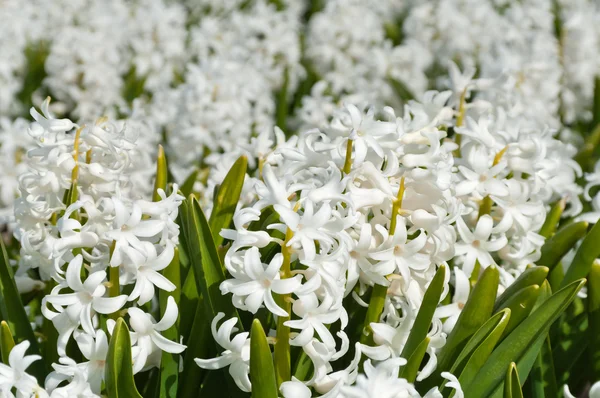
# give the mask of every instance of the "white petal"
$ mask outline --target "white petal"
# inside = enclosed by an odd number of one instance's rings
[[[151,335],[152,341],[162,350],[166,352],[173,353],[180,353],[185,350],[186,346],[169,340],[157,332],[153,332]]]
[[[154,329],[159,331],[163,331],[168,329],[176,322],[178,315],[178,308],[174,298],[170,295],[167,300],[167,304],[164,315],[160,321],[154,325]]]
[[[125,304],[127,300],[127,295],[121,295],[116,297],[95,297],[92,303],[93,309],[97,312],[101,314],[111,314],[120,310]]]

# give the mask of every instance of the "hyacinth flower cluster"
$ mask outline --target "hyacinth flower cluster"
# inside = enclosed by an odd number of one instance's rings
[[[211,397],[215,396],[296,397],[600,397],[600,226],[600,152],[599,6],[590,0],[557,0],[329,1],[98,0],[8,2],[0,4],[0,195],[1,244],[0,273],[0,397]]]
[[[468,75],[454,75],[455,91],[429,92],[422,103],[409,102],[400,116],[392,108],[362,110],[350,104],[338,110],[326,128],[309,130],[274,148],[254,178],[255,201],[238,209],[233,218],[235,230],[222,230],[221,236],[231,241],[223,262],[230,277],[219,285],[222,295],[231,294],[232,305],[261,319],[265,310],[276,319],[274,353],[275,372],[282,391],[314,391],[325,396],[381,396],[357,372],[369,369],[379,384],[379,370],[397,375],[411,374],[411,378],[381,386],[383,392],[399,387],[406,396],[439,394],[440,375],[448,380],[445,384],[469,395],[483,387],[470,376],[450,373],[451,358],[461,331],[461,315],[471,294],[489,295],[487,312],[502,313],[503,307],[493,309],[495,297],[515,285],[516,276],[534,274],[538,279],[517,296],[521,312],[509,327],[513,328],[533,309],[548,268],[530,266],[549,264],[542,256],[547,228],[546,208],[554,203],[567,216],[581,213],[580,188],[575,181],[582,169],[572,158],[576,149],[553,138],[552,134],[519,127],[522,115],[509,116],[501,106],[490,101],[467,102],[471,95],[511,89],[503,82],[474,80]],[[250,357],[244,354],[251,340],[246,332],[225,341],[222,333],[231,333],[235,317],[216,327],[225,315],[220,313],[213,320],[213,335],[224,351],[221,357],[196,361],[207,370],[226,366],[240,389],[250,391]],[[415,370],[405,370],[407,353],[416,352],[413,330],[425,304],[434,308],[421,337]],[[295,347],[302,348],[296,363],[278,353]],[[437,279],[440,289],[433,304],[427,295]]]

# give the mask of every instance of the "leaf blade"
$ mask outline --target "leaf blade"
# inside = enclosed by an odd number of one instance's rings
[[[129,331],[123,319],[119,318],[116,323],[110,340],[109,345],[105,368],[105,384],[108,396],[115,398],[123,397],[124,398],[142,398],[137,389],[134,382],[133,375],[131,345]]]
[[[278,398],[278,393],[277,384],[275,376],[275,370],[268,342],[262,325],[258,319],[254,319],[251,327],[250,346],[250,378],[252,385],[252,397],[263,398]]]
[[[513,332],[493,351],[488,360],[476,375],[476,380],[464,389],[465,396],[491,396],[501,389],[506,367],[512,362],[528,371],[527,367],[531,369],[547,331],[551,325],[572,301],[585,282],[583,280],[579,280],[560,290],[549,298],[527,318],[517,326]]]
[[[230,169],[218,190],[209,221],[209,225],[212,232],[213,239],[217,247],[223,242],[223,238],[219,235],[222,229],[230,226],[242,189],[246,174],[247,164],[247,160],[246,156],[241,156]]]

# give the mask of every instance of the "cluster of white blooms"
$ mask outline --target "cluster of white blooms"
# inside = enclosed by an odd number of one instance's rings
[[[231,229],[220,230],[226,278],[219,289],[238,309],[278,320],[273,336],[290,329],[288,342],[312,362],[313,374],[281,383],[283,397],[329,397],[441,396],[439,386],[420,394],[414,384],[398,376],[406,361],[401,355],[429,284],[439,267],[447,267],[444,291],[428,334],[427,361],[415,380],[420,383],[436,371],[437,357],[468,298],[472,284],[487,266],[499,266],[501,292],[539,258],[544,239],[539,233],[551,204],[564,200],[564,217],[595,223],[600,216],[600,163],[580,165],[574,159],[594,119],[595,82],[600,74],[600,8],[594,0],[437,0],[433,1],[157,0],[4,0],[0,4],[0,227],[8,226],[19,243],[14,279],[21,294],[44,290],[38,324],[51,322],[58,332],[58,361],[42,387],[25,369],[38,357],[26,355],[27,341],[12,349],[8,364],[0,364],[0,396],[100,396],[109,339],[118,316],[128,316],[135,374],[160,366],[162,352],[181,353],[186,347],[161,335],[178,320],[177,302],[169,296],[162,320],[152,318],[159,290],[172,292],[175,287],[161,272],[174,260],[179,241],[177,184],[157,192],[161,199],[150,202],[156,147],[165,145],[171,179],[180,183],[195,175],[193,191],[207,215],[212,209],[213,195],[236,159],[245,154],[249,166]],[[212,320],[212,335],[222,349],[216,358],[196,358],[200,368],[228,368],[239,389],[250,392],[250,333],[236,331],[237,319],[220,314]],[[368,325],[357,325],[351,311],[372,305],[375,291],[383,291],[381,308]],[[464,394],[454,374],[441,373],[458,398]],[[31,109],[32,125],[23,119],[31,103],[42,103],[41,112]],[[68,357],[77,347],[84,360]]]
[[[127,74],[131,73],[130,80],[145,80],[144,89],[149,92],[168,87],[174,80],[175,73],[183,68],[185,59],[186,21],[183,7],[176,5],[166,5],[160,1],[139,0],[133,3],[121,0],[99,1],[78,0],[51,2],[39,1],[25,2],[9,2],[1,7],[3,26],[10,30],[1,36],[7,41],[2,47],[3,53],[6,47],[20,56],[19,62],[7,62],[13,73],[5,78],[11,82],[10,92],[15,96],[22,87],[12,87],[12,81],[24,82],[14,77],[28,73],[24,49],[28,46],[42,46],[33,55],[41,58],[45,76],[36,91],[42,94],[46,91],[53,94],[55,111],[85,119],[89,119],[107,114],[115,115],[128,104],[122,93],[127,87]]]
[[[421,94],[427,89],[428,81],[425,72],[433,61],[428,49],[413,39],[408,39],[396,46],[390,38],[386,37],[385,25],[395,23],[403,8],[394,2],[336,0],[326,2],[324,9],[312,17],[308,24],[306,36],[306,58],[322,82],[313,88],[312,98],[304,102],[299,118],[304,124],[315,125],[312,114],[327,111],[323,109],[334,99],[361,105],[400,105],[400,100],[391,81],[403,82],[411,92]]]
[[[251,3],[242,10],[225,10],[211,6],[210,12],[199,20],[198,25],[190,30],[189,61],[183,76],[184,82],[176,87],[156,94],[149,105],[149,113],[156,122],[166,129],[167,153],[171,155],[172,170],[177,180],[183,181],[194,167],[203,168],[206,172],[196,188],[203,198],[202,203],[208,207],[213,187],[221,182],[225,174],[217,170],[226,171],[240,154],[253,147],[250,138],[271,129],[275,126],[276,94],[284,88],[291,92],[297,85],[303,70],[300,64],[299,20],[297,12],[293,9],[277,10],[274,4],[262,0]],[[257,151],[251,150],[252,157],[257,156]]]
[[[3,170],[0,174],[0,223],[4,224],[8,224],[12,218],[13,212],[13,203],[18,194],[19,183],[17,178],[27,170],[27,167],[23,160],[28,149],[32,147],[35,141],[27,132],[30,123],[24,119],[20,118],[12,120],[6,117],[0,117],[0,170]]]
[[[523,116],[505,107],[507,81],[473,80],[471,74],[462,75],[453,67],[453,91],[426,93],[422,102],[409,102],[400,116],[390,108],[362,110],[350,104],[334,112],[333,120],[323,128],[309,130],[272,149],[257,177],[253,179],[255,201],[234,215],[235,230],[223,230],[222,235],[233,242],[225,257],[225,266],[232,277],[221,285],[222,294],[231,293],[234,306],[255,313],[263,306],[276,317],[292,317],[283,324],[293,329],[290,345],[300,346],[313,362],[315,373],[306,383],[320,393],[343,393],[345,385],[354,383],[358,361],[343,372],[332,373],[331,363],[349,352],[348,315],[343,301],[349,296],[366,306],[368,286],[386,286],[387,292],[380,321],[371,324],[375,346],[356,343],[355,351],[377,361],[395,361],[402,351],[427,286],[440,264],[453,265],[454,303],[439,308],[430,334],[429,361],[416,380],[424,380],[436,367],[436,351],[444,345],[446,334],[451,330],[469,293],[468,278],[493,264],[501,265],[501,286],[506,287],[529,265],[538,259],[544,238],[537,234],[545,219],[546,206],[565,196],[569,202],[568,214],[575,215],[582,211],[575,180],[582,170],[572,159],[574,148],[553,138],[551,131],[540,125],[537,130],[519,124]],[[241,388],[249,391],[248,366],[231,366],[231,372]],[[249,223],[264,218],[265,212],[277,214],[277,221],[256,231],[248,229]],[[243,349],[241,345],[232,346],[213,325],[214,336],[228,353]],[[202,367],[224,366],[232,362],[224,357],[197,361]],[[291,306],[285,310],[272,296],[290,296]],[[500,98],[499,104],[480,99],[465,101],[476,94]],[[339,321],[341,330],[334,336],[328,328]],[[269,249],[273,244],[282,246],[278,255]],[[410,393],[414,387],[400,383]],[[236,360],[248,362],[243,355]]]
[[[160,273],[173,261],[178,240],[179,228],[175,221],[183,197],[177,194],[177,185],[169,196],[159,188],[160,200],[154,202],[138,197],[132,178],[137,170],[148,165],[135,162],[140,158],[136,144],[135,132],[122,123],[113,124],[102,118],[91,124],[79,126],[68,119],[56,119],[49,112],[49,99],[43,103],[41,115],[33,108],[31,114],[36,121],[28,127],[38,147],[27,152],[26,169],[19,177],[21,196],[15,203],[16,228],[15,233],[21,244],[21,254],[15,281],[22,292],[42,288],[46,283],[48,292],[42,300],[42,313],[58,331],[57,350],[60,358],[46,382],[46,389],[53,397],[74,394],[83,386],[94,394],[88,396],[99,396],[107,347],[107,337],[100,326],[100,315],[128,313],[132,336],[135,373],[159,365],[162,351],[180,353],[185,347],[177,342],[169,341],[158,333],[174,325],[178,315],[177,304],[170,296],[162,320],[157,323],[143,310],[143,306],[157,297],[157,288],[171,293],[176,286]],[[68,356],[67,345],[73,338],[87,362],[78,363]],[[21,394],[29,394],[37,384],[20,384],[15,376],[9,389],[15,387]],[[108,330],[112,331],[114,321],[108,320]]]

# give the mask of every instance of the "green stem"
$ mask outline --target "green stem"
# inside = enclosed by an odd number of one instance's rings
[[[363,326],[363,331],[361,335],[360,342],[363,344],[367,344],[371,345],[373,343],[372,336],[372,330],[370,326],[371,323],[379,321],[386,299],[388,287],[383,285],[375,284],[372,291],[367,312]],[[397,223],[397,216],[402,207],[402,202],[405,189],[405,177],[402,177],[400,182],[397,197],[393,200],[389,232],[390,236],[394,235]]]
[[[286,317],[278,317],[276,333],[276,343],[274,349],[274,359],[277,385],[280,386],[283,382],[291,380],[291,364],[290,345],[289,341],[290,337],[290,328],[283,324],[290,319],[289,315]],[[281,279],[291,278],[291,251],[287,244],[294,234],[288,227],[286,234],[286,238],[282,247],[283,262],[281,270]],[[285,294],[278,297],[278,304],[289,314],[291,310],[291,294]]]
[[[116,297],[120,295],[120,283],[119,281],[120,267],[118,266],[115,267],[109,266],[109,297]],[[120,317],[118,311],[109,315],[110,318],[116,320]],[[111,258],[113,254],[115,247],[115,243],[113,240],[110,250],[110,254],[109,258]]]
[[[351,170],[352,160],[352,158],[353,140],[349,138],[347,142],[346,150],[346,154],[345,161],[343,169],[344,174],[349,174]]]

